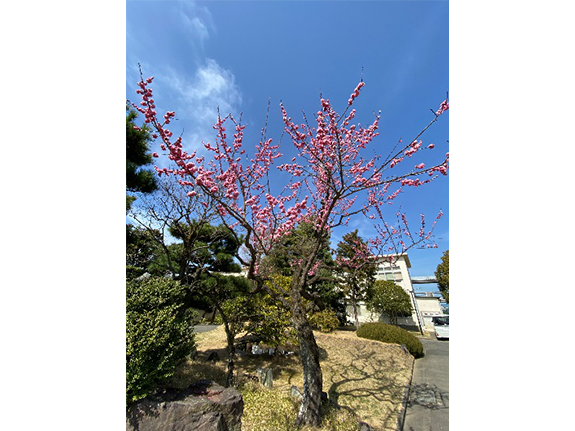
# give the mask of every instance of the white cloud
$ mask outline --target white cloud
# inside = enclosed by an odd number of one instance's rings
[[[223,68],[214,59],[207,59],[204,64],[197,69],[193,77],[189,79],[184,75],[171,69],[165,77],[165,82],[170,89],[177,94],[177,101],[180,106],[180,114],[185,116],[195,123],[211,122],[210,127],[216,120],[218,105],[220,112],[224,115],[237,109],[241,103],[242,99],[241,93],[235,82],[235,77],[231,71]]]
[[[198,6],[196,2],[178,2],[179,7],[177,12],[183,25],[182,29],[189,34],[187,40],[195,51],[199,46],[203,51],[204,41],[208,39],[210,35],[210,32],[217,32],[211,15],[207,7]]]
[[[177,136],[184,130],[183,141],[186,150],[190,152],[197,148],[200,152],[204,149],[201,142],[214,142],[215,132],[212,127],[216,123],[218,112],[218,106],[222,116],[232,113],[235,117],[239,111],[242,100],[242,94],[236,83],[234,73],[222,67],[214,59],[206,59],[204,63],[198,67],[192,75],[187,75],[182,71],[171,68],[167,68],[164,72],[157,75],[157,87],[154,92],[159,95],[163,93],[162,100],[169,100],[170,106],[166,106],[165,110],[172,110],[176,112],[177,122],[172,123],[170,130]]]
[[[131,34],[141,28],[127,26],[127,39],[130,43],[128,53],[126,74],[128,93],[128,98],[136,102],[138,98],[134,93],[139,76],[138,63],[142,65],[144,77],[154,75],[155,79],[152,85],[157,108],[157,113],[160,120],[166,111],[175,111],[177,121],[173,121],[168,127],[176,137],[182,134],[184,147],[189,152],[194,150],[205,151],[202,142],[214,142],[215,132],[212,127],[217,120],[218,108],[222,116],[232,113],[235,117],[241,107],[242,95],[232,71],[220,66],[216,60],[205,56],[204,51],[204,44],[217,30],[210,12],[207,8],[191,1],[170,3],[165,18],[174,25],[178,38],[174,43],[183,44],[187,49],[182,48],[185,54],[177,59],[165,61],[162,50],[157,48],[157,42],[151,37],[150,47],[146,48],[139,38],[147,38],[147,33]],[[169,162],[166,157],[154,160],[158,166],[165,167]],[[159,148],[153,149],[159,153]]]
[[[207,28],[205,24],[197,17],[190,18],[186,15],[182,13],[182,19],[185,25],[196,39],[203,45],[203,42],[209,37],[209,33]]]

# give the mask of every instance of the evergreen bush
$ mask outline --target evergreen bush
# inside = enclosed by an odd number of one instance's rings
[[[358,337],[389,343],[394,343],[407,346],[408,351],[416,358],[424,357],[424,352],[422,343],[417,337],[405,330],[399,327],[379,322],[362,324],[357,331]]]
[[[325,310],[314,313],[309,316],[309,321],[312,327],[316,328],[323,332],[327,333],[332,332],[339,327],[340,322],[335,311],[329,309],[325,309]]]
[[[268,293],[254,298],[250,305],[252,309],[250,321],[246,325],[246,331],[254,336],[265,344],[271,347],[277,347],[281,345],[289,344],[297,346],[298,342],[296,334],[291,322],[291,313],[281,302],[271,297]],[[275,290],[274,285],[286,291],[290,289],[291,277],[278,275],[272,276],[273,283],[267,282],[268,287]],[[276,290],[277,294],[281,294],[280,290]]]
[[[251,320],[246,325],[246,331],[253,335],[265,344],[271,347],[276,347],[287,343],[297,345],[297,338],[290,320],[292,314],[280,304],[268,295],[254,300],[253,307],[255,310]]]
[[[172,377],[175,369],[192,351],[195,346],[193,330],[194,312],[182,306],[186,292],[186,288],[176,281],[165,278],[153,277],[144,281],[129,280],[126,289],[126,395],[128,404],[138,400],[153,392]]]

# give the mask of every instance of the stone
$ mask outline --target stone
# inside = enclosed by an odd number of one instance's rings
[[[273,372],[271,368],[258,368],[256,371],[256,375],[257,375],[261,384],[269,388],[273,388]]]
[[[359,431],[373,431],[373,429],[370,425],[365,422],[360,421],[359,424]]]
[[[263,349],[258,345],[253,345],[252,348],[252,354],[256,355],[260,355],[264,353]]]
[[[151,278],[151,274],[147,272],[146,272],[140,276],[136,278],[136,281],[142,282],[143,281],[149,280]]]
[[[243,412],[243,400],[236,388],[225,388],[211,381],[200,381],[190,386],[183,392],[170,391],[154,396],[150,396],[131,405],[127,410],[126,431],[241,431],[241,419]]]
[[[301,392],[296,385],[292,385],[290,391],[291,396],[299,400],[303,397],[302,393]]]
[[[290,389],[290,395],[295,398],[297,399],[301,399],[303,397],[302,393],[297,386],[293,385],[292,385]],[[323,402],[327,402],[328,400],[328,396],[327,392],[323,391],[321,393],[321,401]]]
[[[273,356],[275,352],[274,348],[269,348],[269,351],[268,352],[270,356]]]

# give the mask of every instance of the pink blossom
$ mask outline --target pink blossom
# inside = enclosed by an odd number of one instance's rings
[[[350,105],[353,103],[354,99],[358,97],[359,95],[359,91],[365,84],[362,80],[356,87],[354,91],[348,100],[348,105]]]
[[[449,105],[447,100],[444,100],[441,104],[438,110],[437,112],[436,110],[436,115],[438,116],[442,114],[444,112],[449,109]]]
[[[296,125],[281,102],[280,107],[284,125],[285,141],[290,139],[296,152],[290,163],[284,163],[278,144],[266,137],[261,139],[252,154],[246,154],[243,139],[244,126],[230,115],[219,117],[214,125],[215,140],[205,145],[205,157],[187,153],[181,137],[172,140],[173,133],[165,128],[175,117],[173,110],[158,118],[154,108],[152,90],[147,86],[153,79],[142,79],[138,84],[142,104],[136,108],[161,137],[160,147],[174,163],[175,169],[156,169],[158,175],[173,175],[181,178],[180,184],[191,198],[197,197],[196,191],[204,194],[209,198],[200,203],[207,207],[212,206],[227,224],[245,232],[249,228],[248,240],[254,256],[265,255],[276,242],[303,222],[312,221],[312,226],[329,231],[333,227],[346,225],[355,214],[362,214],[369,219],[379,218],[382,222],[375,226],[379,237],[370,242],[371,246],[398,251],[398,244],[404,249],[408,246],[400,239],[403,233],[411,239],[406,218],[398,230],[385,222],[382,208],[385,203],[391,203],[403,191],[402,187],[389,190],[391,186],[420,186],[439,176],[423,181],[407,167],[402,172],[397,165],[421,149],[421,141],[414,141],[393,151],[385,158],[374,154],[384,146],[362,152],[378,137],[380,114],[369,125],[350,124],[357,113],[353,110],[344,118],[334,110],[329,99],[321,99],[321,108],[310,125],[307,120]],[[447,173],[447,160],[440,165],[425,168],[425,163],[416,164],[415,169],[424,169],[430,173]],[[287,179],[284,183],[271,184],[272,168]],[[355,88],[348,101],[351,106],[364,84],[363,80]],[[308,262],[306,269],[310,276],[316,273],[319,263]],[[250,263],[257,273],[259,269],[257,256]],[[386,169],[392,167],[397,174],[392,177]],[[446,102],[440,106],[441,113],[449,108]],[[360,200],[359,196],[367,190],[368,198]],[[422,234],[423,227],[417,241],[423,241]],[[367,253],[358,249],[358,256]]]

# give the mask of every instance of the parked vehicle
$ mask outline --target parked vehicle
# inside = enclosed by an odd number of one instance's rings
[[[449,339],[449,316],[436,316],[432,318],[434,326],[435,335],[437,339]]]

